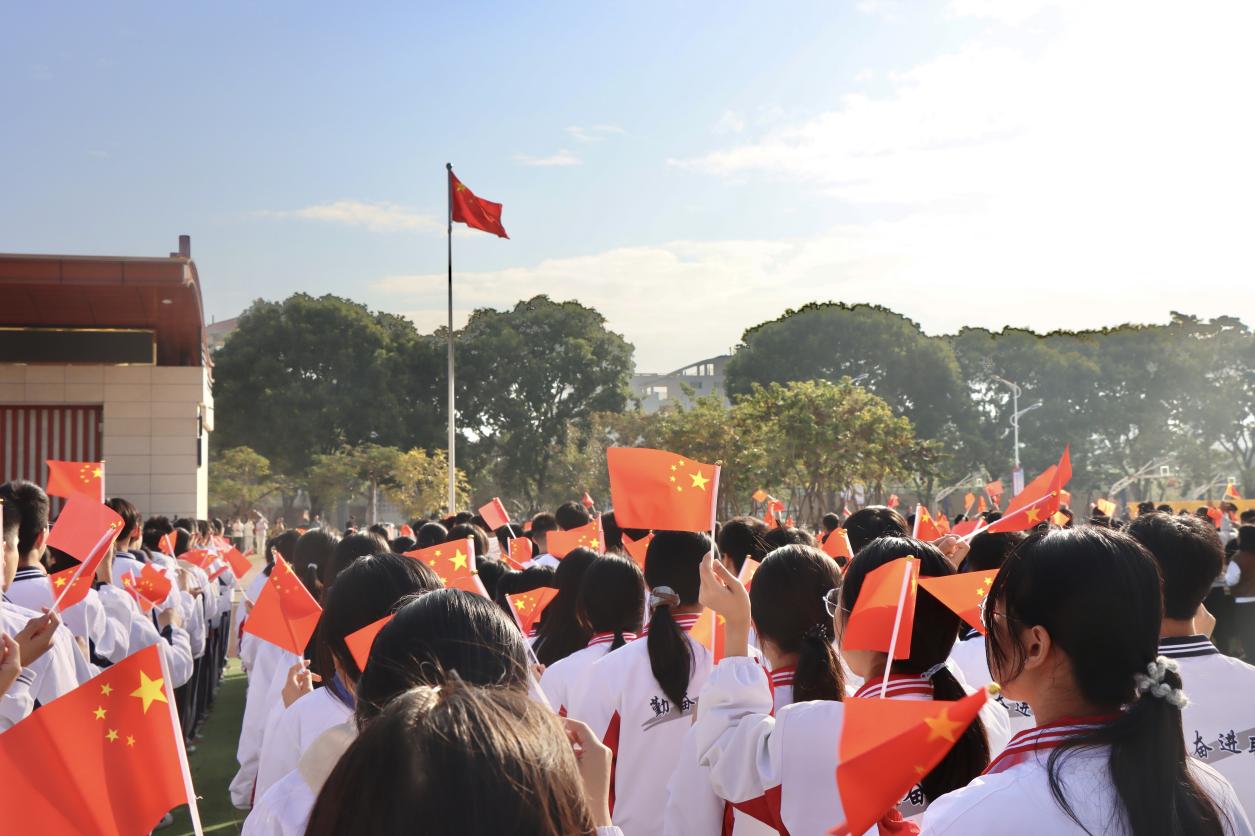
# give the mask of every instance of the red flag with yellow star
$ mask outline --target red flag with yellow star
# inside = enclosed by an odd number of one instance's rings
[[[939,763],[978,715],[987,698],[987,691],[983,690],[956,701],[923,701],[864,698],[847,698],[844,702],[836,781],[846,820],[829,832],[835,836],[866,833]]]
[[[152,564],[145,564],[136,578],[134,587],[139,596],[149,602],[150,606],[162,604],[168,597],[173,586],[172,581],[164,572]]]
[[[713,531],[720,466],[699,462],[671,452],[646,448],[611,447],[607,452],[611,497],[616,520],[620,527],[659,530],[694,531]]]
[[[581,527],[564,531],[555,530],[548,533],[546,540],[549,553],[556,558],[561,559],[576,548],[586,548],[599,553],[603,551],[603,539],[601,530],[600,517]]]
[[[843,528],[837,528],[828,535],[822,542],[822,549],[829,556],[836,560],[844,559],[848,561],[854,557],[847,531]]]
[[[3,829],[8,833],[47,836],[79,836],[86,833],[134,836],[151,832],[165,813],[182,804],[192,804],[193,820],[200,826],[178,722],[159,649],[155,644],[133,654],[74,690],[47,704],[0,736],[0,782],[6,798]]]
[[[516,621],[525,636],[530,636],[545,609],[558,593],[558,589],[547,587],[542,587],[523,593],[505,596]]]
[[[77,495],[69,498],[48,535],[47,546],[61,550],[82,562],[107,551],[109,545],[121,531],[123,526],[122,519],[111,509],[92,498]]]
[[[136,575],[132,573],[123,574],[120,582],[122,587],[132,598],[140,609],[143,614],[147,615],[154,608],[155,604],[139,593],[137,587]]]
[[[982,619],[983,605],[999,569],[988,571],[969,572],[941,577],[921,577],[918,585],[958,615],[982,635],[987,633]]]
[[[740,571],[738,575],[738,580],[746,587],[747,591],[751,588],[753,577],[761,566],[760,562],[752,558],[747,557],[743,563]]]
[[[502,204],[490,202],[474,195],[453,173],[451,167],[448,170],[451,214],[452,221],[463,223],[470,227],[491,233],[503,238],[509,238],[501,222]]]
[[[474,539],[468,538],[464,540],[457,540],[405,553],[406,556],[426,564],[436,573],[445,587],[454,588],[488,597],[487,591],[479,577],[474,555]]]
[[[177,556],[177,560],[189,562],[201,569],[207,569],[212,562],[217,559],[216,555],[204,549],[192,549]]]
[[[273,569],[244,624],[243,631],[297,655],[303,654],[322,614],[321,608],[282,556],[276,554]]]
[[[1066,446],[1059,463],[1051,466],[1031,482],[1018,494],[1012,498],[1003,516],[983,530],[991,533],[1026,530],[1050,519],[1059,508],[1063,486],[1071,477],[1070,450]]]
[[[357,665],[359,674],[365,669],[374,640],[386,624],[392,620],[395,614],[389,614],[345,636],[345,643]]]
[[[841,646],[850,650],[869,650],[889,653],[892,646],[892,659],[907,659],[910,655],[920,562],[913,557],[904,557],[892,561],[873,570],[866,575],[856,601],[845,625]],[[893,640],[895,621],[898,625],[896,644]]]
[[[713,660],[715,664],[724,658],[726,638],[726,617],[708,608],[703,611],[690,631],[690,636],[711,651]]]
[[[527,537],[516,537],[509,540],[508,550],[503,556],[508,565],[517,570],[522,570],[534,557],[532,541]]]
[[[623,544],[625,549],[633,560],[643,571],[646,557],[649,545],[654,536],[653,532],[649,532],[643,537],[635,541],[625,534],[623,537]]]
[[[509,515],[502,501],[495,496],[491,501],[478,509],[479,514],[485,521],[490,531],[494,531],[510,523]]]
[[[47,460],[48,480],[45,492],[50,496],[65,497],[82,496],[100,503],[104,503],[104,462],[78,462]]]
[[[93,561],[89,571],[83,567],[88,565],[84,563],[49,575],[48,579],[54,596],[54,604],[57,610],[63,612],[81,602],[92,587],[95,576],[95,567],[101,562],[97,559]],[[101,558],[108,551],[101,551]]]
[[[1236,488],[1233,482],[1229,482],[1226,487],[1224,494],[1224,499],[1232,501],[1242,501],[1243,498]]]
[[[933,520],[927,509],[922,505],[917,505],[912,536],[917,539],[927,542],[932,542],[939,539],[943,536],[940,530]]]
[[[224,552],[222,556],[228,563],[237,579],[242,579],[245,575],[252,567],[251,562],[235,548],[231,547]]]

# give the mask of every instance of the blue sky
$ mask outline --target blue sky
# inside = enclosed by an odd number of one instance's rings
[[[1079,327],[1165,319],[1170,310],[1255,317],[1255,297],[1235,290],[1251,278],[1252,123],[1244,89],[1253,67],[1240,33],[1250,30],[1250,4],[1205,1],[1177,13],[1114,0],[865,0],[854,2],[441,4],[221,3],[199,8],[168,4],[25,4],[6,13],[6,49],[1,56],[0,251],[163,255],[190,232],[210,315],[232,317],[256,297],[279,298],[297,290],[345,295],[435,326],[443,312],[445,161],[477,194],[504,203],[509,242],[478,233],[454,235],[458,319],[476,305],[504,306],[541,291],[593,305],[636,345],[639,367],[661,371],[731,348],[746,327],[814,299],[880,302],[908,314],[936,334],[967,324]]]

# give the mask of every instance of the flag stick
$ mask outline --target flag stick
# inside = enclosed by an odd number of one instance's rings
[[[923,505],[917,504],[917,506],[914,518],[912,536],[913,539],[918,539],[921,519],[921,515],[920,511]]]
[[[712,557],[719,557],[716,542],[717,512],[717,499],[719,484],[720,473],[721,469],[717,464],[714,471],[713,486],[711,501],[711,510],[712,514],[711,527],[711,547]]]
[[[183,733],[175,707],[175,697],[165,656],[158,646],[157,653],[160,662],[167,707],[176,740],[176,744],[190,817],[195,836],[203,836],[203,831],[184,741]]]
[[[101,549],[106,548],[110,540],[116,536],[116,528],[112,525],[88,554],[87,558],[79,564],[79,568],[71,578],[70,582],[63,588],[53,603],[53,609],[59,611],[60,605],[63,599],[80,577],[83,570],[91,560]]]
[[[453,306],[452,243],[452,164],[447,162],[447,185],[448,219],[447,225],[448,305],[447,355],[448,375],[448,507],[450,516],[457,513],[455,490],[456,486],[455,443],[455,390],[454,367]]]
[[[884,700],[886,692],[894,657],[902,620],[906,594],[910,583],[912,566],[911,560],[907,559],[904,568],[904,574],[900,591],[891,637],[890,645],[881,687],[880,698]]]
[[[978,528],[959,538],[960,540],[965,542],[969,541],[977,535],[991,528],[1003,519],[1005,519],[1049,500],[1057,496],[1056,492],[1052,491],[1044,496],[1013,511],[1008,510],[1008,513],[998,520],[994,522]]]

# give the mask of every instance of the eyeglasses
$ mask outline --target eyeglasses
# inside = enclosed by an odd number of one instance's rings
[[[829,617],[834,617],[840,608],[839,601],[839,589],[832,588],[820,598],[824,602],[825,609]]]

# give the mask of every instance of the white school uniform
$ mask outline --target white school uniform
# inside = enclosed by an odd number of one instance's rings
[[[952,666],[959,669],[968,683],[980,687],[993,681],[987,662],[985,636],[969,629],[961,640],[956,642],[951,652],[950,659]],[[1008,716],[1010,732],[1014,734],[1034,727],[1036,722],[1028,703],[1007,699],[1004,695],[1000,694],[992,698],[1005,709]]]
[[[778,832],[771,820],[771,811],[751,804],[734,805],[716,794],[711,784],[708,768],[698,763],[696,727],[691,725],[685,740],[684,753],[676,765],[668,785],[668,798],[663,829],[664,836],[697,836],[730,833],[734,836],[771,836]],[[783,667],[768,672],[773,702],[773,714],[793,702],[793,667]]]
[[[604,632],[593,635],[586,647],[547,666],[540,680],[541,689],[554,709],[560,716],[567,716],[578,692],[582,690],[593,664],[610,652],[610,646],[614,640],[614,632]],[[627,643],[636,639],[635,633],[623,633],[623,637]]]
[[[984,774],[963,788],[937,798],[924,815],[920,832],[934,836],[974,836],[1012,832],[1020,836],[1051,836],[1082,831],[1055,800],[1048,781],[1047,763],[1052,749],[1069,736],[1094,728],[1094,722],[1084,719],[1045,725],[1019,733]],[[1109,748],[1101,747],[1092,749],[1076,748],[1058,763],[1057,773],[1068,801],[1087,832],[1119,836],[1130,833],[1108,771]],[[1228,820],[1225,831],[1232,836],[1251,836],[1252,830],[1231,785],[1220,774],[1200,761],[1189,759],[1193,775]]]
[[[262,743],[272,712],[277,706],[282,708],[282,687],[288,671],[301,657],[258,638],[252,634],[244,634],[249,643],[241,645],[241,657],[248,646],[252,665],[249,669],[244,711],[237,749],[237,761],[240,767],[230,784],[230,794],[234,805],[240,809],[248,809],[256,798],[254,791]]]
[[[276,782],[297,766],[301,756],[318,737],[329,728],[348,722],[352,716],[351,697],[339,686],[342,696],[338,696],[331,686],[327,685],[302,696],[286,708],[276,708],[272,713],[260,751],[254,797],[260,797]]]
[[[697,614],[682,614],[674,618],[685,632],[693,660],[687,695],[682,705],[674,705],[657,683],[650,668],[647,639],[636,640],[606,655],[591,666],[586,684],[570,709],[570,715],[587,723],[614,752],[611,789],[612,817],[627,836],[653,836],[661,831],[670,770],[681,755],[695,701],[713,665],[710,651],[686,634],[698,620]]]
[[[109,619],[95,589],[89,589],[84,599],[62,613],[63,622],[73,635],[87,640],[96,656],[111,662],[121,661],[127,654],[127,627]],[[49,578],[45,570],[39,566],[19,568],[8,590],[9,598],[21,606],[37,612],[44,608],[52,608],[56,598]]]
[[[350,721],[330,728],[314,740],[300,759],[297,766],[277,781],[263,794],[259,794],[257,800],[245,821],[241,836],[303,836],[316,799],[323,785],[338,761],[356,737],[356,728]]]
[[[101,602],[110,618],[126,626],[128,655],[156,644],[165,659],[170,674],[172,688],[177,688],[189,681],[193,673],[193,662],[187,631],[172,625],[166,629],[164,637],[150,616],[143,614],[130,594],[116,584],[121,582],[115,574],[115,583],[101,586],[97,591]]]
[[[1211,766],[1233,785],[1247,814],[1255,814],[1255,667],[1221,653],[1206,636],[1160,638],[1159,655],[1174,659],[1180,666],[1183,688],[1191,702],[1182,710],[1184,735],[1187,752]]]
[[[69,630],[62,624],[57,627],[52,643],[47,652],[26,667],[34,675],[30,687],[33,700],[42,706],[72,690],[92,677],[91,667],[83,655]],[[30,619],[38,617],[43,614],[22,607],[8,600],[7,593],[0,608],[0,616],[5,631],[14,636],[24,628]]]
[[[712,787],[721,797],[764,813],[763,818],[776,823],[777,830],[794,834],[822,834],[846,819],[834,784],[844,707],[839,701],[813,701],[788,705],[772,715],[773,706],[766,673],[752,659],[737,657],[725,659],[714,669],[699,700],[696,725],[698,761],[709,768]],[[893,674],[884,696],[891,699],[925,700],[933,698],[932,683],[918,676]],[[1010,735],[1005,713],[997,704],[987,703],[980,711],[992,752],[1001,751]],[[921,794],[914,788],[897,808],[904,818],[916,816],[927,806]],[[864,684],[855,697],[878,697],[882,688],[880,680]]]

